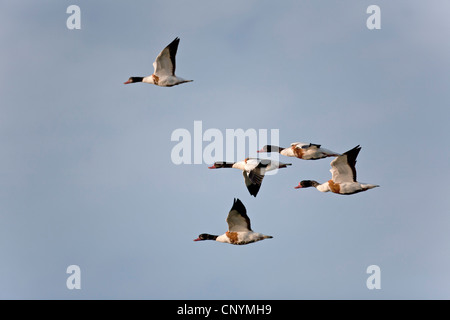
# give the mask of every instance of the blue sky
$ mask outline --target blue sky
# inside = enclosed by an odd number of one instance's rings
[[[0,299],[449,299],[450,291],[448,164],[450,153],[446,143],[449,137],[450,30],[448,1],[282,1],[221,1],[136,1],[132,4],[97,1],[5,1],[0,4],[0,94],[2,98],[0,109]],[[202,121],[203,130],[218,129],[225,135],[226,129],[278,129],[282,147],[296,141],[317,143],[341,153],[361,144],[362,149],[357,160],[358,180],[382,186],[350,197],[293,188],[302,179],[325,181],[330,178],[330,160],[305,161],[280,156],[280,160],[294,165],[266,178],[256,199],[249,195],[239,170],[207,170],[208,163],[176,166],[171,159],[173,130],[183,128],[193,133],[194,121]],[[243,247],[211,242],[192,242],[201,233],[221,234],[227,229],[225,218],[235,198],[242,199],[255,231],[275,237]],[[131,76],[149,76],[155,56],[177,36],[181,38],[177,56],[177,75],[195,81],[168,89],[145,84],[122,85]],[[81,30],[66,29],[67,7],[73,3],[81,7]],[[368,30],[366,7],[374,4],[381,8],[381,30]],[[68,290],[66,268],[75,264],[81,268],[81,290]],[[366,267],[377,264],[381,271],[381,290],[368,290]]]

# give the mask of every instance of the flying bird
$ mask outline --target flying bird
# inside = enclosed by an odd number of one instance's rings
[[[281,168],[285,168],[292,164],[288,163],[282,163],[277,161],[266,159],[250,158],[246,158],[245,160],[237,162],[216,162],[208,169],[230,168],[234,168],[242,170],[244,178],[245,184],[249,192],[252,196],[256,197],[258,193],[262,183],[265,173],[269,171],[275,170]]]
[[[286,148],[278,147],[280,146],[267,145],[257,152],[277,152],[285,156],[292,157],[296,157],[300,159],[309,160],[315,160],[324,158],[329,157],[335,157],[340,155],[339,153],[323,148],[318,144],[296,142],[292,143],[290,147]]]
[[[226,221],[228,225],[228,231],[221,235],[212,235],[205,233],[199,235],[197,239],[194,239],[194,241],[210,240],[214,240],[219,242],[228,243],[236,245],[243,245],[266,239],[272,238],[274,237],[266,235],[259,233],[253,232],[250,225],[250,220],[246,212],[246,209],[242,202],[238,199],[234,199],[234,202],[232,207],[228,214]]]
[[[192,82],[194,80],[186,80],[175,75],[176,61],[175,57],[176,55],[180,39],[177,37],[166,47],[160,52],[153,64],[154,69],[154,73],[152,75],[144,77],[130,77],[124,84],[140,82],[148,83],[157,85],[163,87],[170,87],[184,83],[188,82]]]
[[[331,192],[339,194],[348,195],[368,190],[380,186],[378,185],[361,183],[357,181],[355,163],[356,165],[356,159],[361,149],[359,145],[354,148],[337,157],[331,161],[331,167],[330,171],[332,174],[332,179],[320,185],[317,181],[311,180],[304,180],[300,182],[296,189],[302,188],[313,187],[322,192]]]

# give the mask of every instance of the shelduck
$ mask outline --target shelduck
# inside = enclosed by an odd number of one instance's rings
[[[221,235],[212,235],[205,233],[199,235],[194,241],[210,240],[214,240],[219,242],[228,243],[236,245],[243,245],[255,242],[266,239],[273,238],[272,236],[266,235],[259,233],[253,232],[250,225],[250,220],[246,212],[246,209],[242,202],[238,199],[234,199],[233,205],[231,209],[228,214],[226,221],[228,225],[228,231]]]
[[[318,144],[296,142],[292,143],[290,147],[286,148],[278,147],[280,146],[267,145],[257,152],[277,152],[285,156],[292,157],[296,157],[300,159],[309,160],[315,160],[324,158],[329,157],[335,157],[340,155],[339,153],[323,148]]]
[[[237,162],[216,162],[208,169],[230,168],[234,168],[242,170],[244,178],[245,184],[249,192],[252,196],[256,197],[258,193],[262,183],[264,176],[266,172],[282,168],[286,168],[288,166],[292,163],[283,163],[273,160],[267,159],[249,158],[245,158],[247,159]]]
[[[188,82],[192,82],[194,80],[186,80],[175,75],[176,61],[176,55],[180,39],[177,37],[167,46],[160,52],[153,64],[154,69],[154,73],[152,75],[144,77],[130,77],[124,84],[140,82],[154,84],[163,87],[170,87],[184,83]]]
[[[378,185],[361,183],[357,182],[355,165],[356,163],[356,159],[361,149],[359,145],[354,148],[337,157],[331,161],[331,167],[330,171],[332,174],[332,179],[320,185],[317,181],[311,180],[304,180],[300,182],[296,189],[302,188],[313,187],[322,192],[331,192],[344,195],[348,195],[368,190],[380,186]]]

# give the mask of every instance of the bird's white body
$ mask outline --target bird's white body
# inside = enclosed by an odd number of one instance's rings
[[[273,160],[263,160],[255,158],[247,158],[247,159],[240,161],[237,162],[233,164],[233,168],[235,168],[248,172],[248,173],[252,171],[252,170],[259,169],[260,173],[264,173],[270,171],[278,169],[281,167],[285,166],[286,164]],[[258,168],[262,162],[263,161],[267,161],[268,165],[264,167]]]
[[[305,160],[313,160],[320,159],[328,157],[339,156],[340,154],[330,150],[321,147],[321,145],[316,144],[299,142],[291,143],[291,146],[287,148],[282,148],[278,146],[267,145],[257,152],[277,152],[285,156],[290,157],[294,157]]]
[[[291,147],[281,150],[280,154],[286,156],[295,157],[306,160],[311,160],[320,159],[333,156],[337,156],[340,154],[333,151],[323,148],[319,145],[308,143],[297,142],[291,144]]]
[[[143,78],[142,82],[145,83],[154,84],[163,87],[171,87],[182,83],[194,81],[192,80],[186,80],[182,78],[172,75],[160,75],[159,77],[154,74],[151,75]]]
[[[228,230],[227,232],[217,237],[216,241],[224,243],[226,243],[238,245],[242,245],[251,243],[259,241],[264,239],[273,238],[270,236],[264,235],[264,234],[251,231],[230,232]]]
[[[368,190],[373,188],[378,187],[378,185],[370,184],[365,184],[357,182],[342,182],[338,184],[333,182],[333,180],[330,180],[326,182],[317,186],[316,189],[322,192],[332,192],[340,194],[352,194]]]

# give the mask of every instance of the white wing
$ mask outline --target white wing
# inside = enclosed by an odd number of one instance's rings
[[[279,168],[279,167],[281,163],[274,160],[266,159],[251,158],[247,158],[246,161],[245,170],[249,172],[252,171],[259,174],[264,175],[265,172]]]
[[[260,159],[254,158],[248,158],[244,160],[245,166],[245,171],[249,172],[253,170],[259,166],[261,161]]]
[[[175,58],[179,42],[179,38],[174,39],[169,45],[160,52],[153,64],[154,70],[154,74],[159,77],[164,76],[174,76],[175,74],[176,63]]]
[[[332,174],[332,180],[337,183],[350,182],[356,182],[356,170],[355,166],[356,162],[356,158],[361,148],[358,146],[354,148],[337,157],[330,163],[332,167],[330,171]]]

